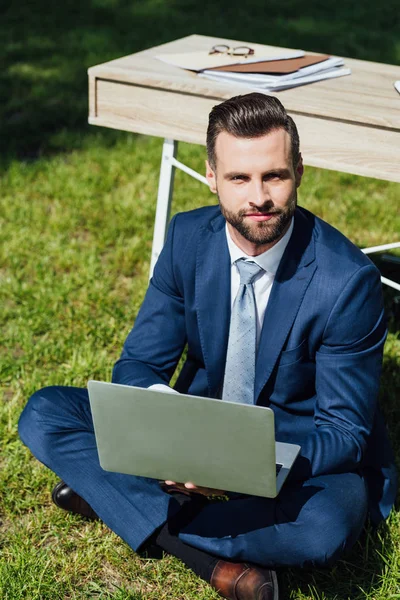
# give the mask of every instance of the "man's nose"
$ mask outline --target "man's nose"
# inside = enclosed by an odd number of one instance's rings
[[[256,206],[260,206],[264,205],[266,201],[270,200],[270,195],[268,189],[268,187],[264,181],[253,180],[253,183],[251,196],[250,203]]]

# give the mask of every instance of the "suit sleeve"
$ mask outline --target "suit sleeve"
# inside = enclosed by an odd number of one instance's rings
[[[314,417],[314,430],[302,443],[300,456],[294,466],[291,479],[305,479],[323,474],[349,472],[359,468],[366,450],[367,441],[373,427],[378,398],[384,341],[387,331],[383,307],[380,277],[376,268],[371,264],[360,268],[347,283],[338,298],[327,321],[321,346],[316,354],[316,403]]]
[[[172,219],[168,232],[167,240],[156,264],[153,276],[134,325],[125,342],[121,356],[114,366],[112,378],[112,382],[128,385],[134,385],[140,387],[148,387],[155,384],[167,384],[172,376],[186,343],[186,334],[183,296],[175,280],[173,260],[174,250],[174,235],[177,217]]]

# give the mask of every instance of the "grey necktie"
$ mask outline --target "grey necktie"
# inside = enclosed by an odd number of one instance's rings
[[[227,401],[250,404],[254,404],[254,391],[256,344],[256,308],[253,282],[256,277],[263,269],[257,263],[243,259],[236,261],[240,276],[240,285],[232,309],[227,353],[224,382],[222,398]]]

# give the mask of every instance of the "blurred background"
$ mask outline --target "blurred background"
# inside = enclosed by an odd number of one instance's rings
[[[89,523],[54,508],[49,495],[58,478],[32,457],[17,436],[17,420],[30,394],[48,384],[85,386],[89,378],[109,380],[112,368],[137,313],[147,287],[162,140],[88,125],[87,71],[88,67],[194,33],[230,38],[400,65],[400,14],[398,0],[382,2],[271,0],[201,0],[65,0],[61,2],[3,0],[0,6],[0,516],[0,597],[5,600],[32,599],[110,598],[114,600],[215,599],[220,597],[171,556],[158,561],[137,556],[101,523]],[[330,570],[286,571],[281,574],[282,598],[304,600],[386,600],[400,597],[400,516],[397,509],[376,532],[368,527],[351,554]],[[307,167],[299,195],[299,202],[341,230],[360,248],[400,239],[399,200],[400,184]],[[384,292],[389,328],[384,359],[381,401],[400,465],[400,294],[385,287]],[[215,197],[200,183],[177,171],[172,213],[215,203]],[[204,171],[205,147],[179,143],[178,159],[200,172]],[[380,264],[394,278],[399,266]]]
[[[231,38],[395,64],[400,62],[400,13],[397,0],[353,2],[349,0],[338,0],[332,3],[309,0],[305,3],[298,0],[221,0],[217,2],[204,0],[69,0],[57,4],[41,0],[10,2],[6,6],[0,21],[1,56],[0,87],[0,133],[6,155],[14,154],[20,158],[30,158],[79,145],[81,137],[91,132],[87,122],[87,82],[86,71],[88,67],[193,33]]]

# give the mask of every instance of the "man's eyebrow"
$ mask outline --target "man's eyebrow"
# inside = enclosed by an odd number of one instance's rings
[[[238,176],[248,177],[249,175],[243,172],[237,171],[233,171],[224,174],[224,179],[229,179],[233,177]]]
[[[268,171],[263,172],[263,177],[266,176],[273,174],[277,174],[283,176],[290,176],[290,170],[287,168],[277,168],[273,169],[269,169]],[[251,176],[247,173],[239,171],[232,171],[224,174],[224,179],[230,179],[230,178],[242,176],[243,177],[249,177]]]

